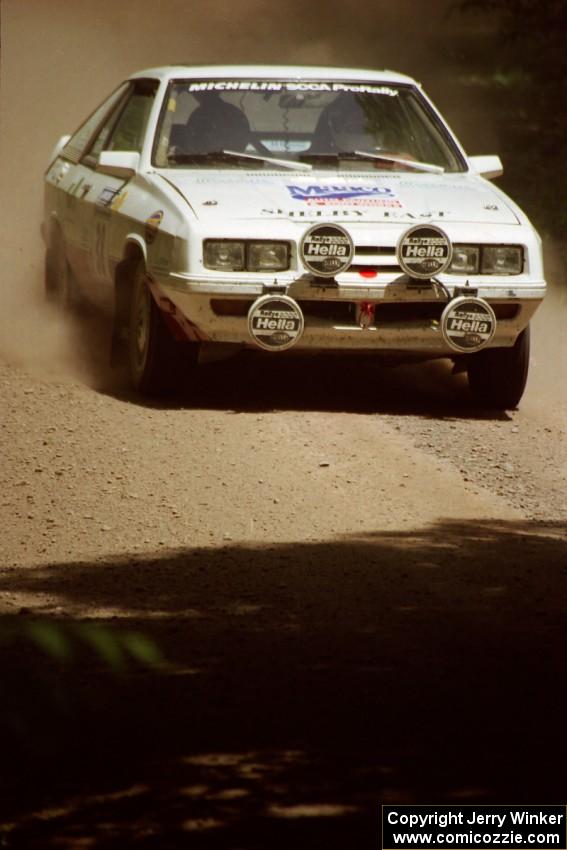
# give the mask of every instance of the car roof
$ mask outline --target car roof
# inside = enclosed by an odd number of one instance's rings
[[[280,65],[198,65],[180,64],[144,69],[131,75],[131,79],[153,77],[161,80],[188,77],[196,79],[221,79],[225,78],[240,79],[258,78],[267,79],[277,79],[357,81],[419,85],[415,80],[408,76],[393,71],[316,66]]]

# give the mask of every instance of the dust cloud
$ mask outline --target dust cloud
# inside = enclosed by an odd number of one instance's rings
[[[545,299],[532,320],[532,345],[529,381],[523,406],[535,409],[544,403],[548,412],[555,410],[558,418],[567,419],[567,336],[564,331],[567,324],[567,275],[559,248],[553,242],[547,242],[544,247],[545,272],[548,285],[548,291]]]
[[[97,103],[132,71],[163,64],[182,63],[285,63],[341,65],[377,68],[389,67],[420,79],[458,133],[469,153],[484,153],[498,151],[498,138],[489,121],[479,119],[485,105],[482,92],[467,92],[467,109],[461,109],[462,92],[455,82],[460,60],[454,47],[482,35],[483,21],[465,22],[450,12],[453,0],[434,0],[426,4],[412,0],[352,0],[348,4],[340,0],[291,0],[270,4],[262,0],[238,0],[230,5],[221,0],[86,0],[0,0],[1,48],[0,127],[0,180],[3,214],[0,235],[0,356],[24,366],[84,378],[90,369],[85,364],[84,340],[74,324],[46,310],[43,303],[43,243],[40,235],[43,173],[56,140],[66,132],[72,132]],[[546,314],[543,335],[547,345],[551,323],[559,322],[555,299]],[[566,353],[557,351],[553,356],[558,362]],[[542,346],[537,357],[548,359]],[[563,317],[567,308],[563,302],[559,303]]]
[[[110,349],[110,327],[107,321],[93,313],[64,313],[57,305],[47,303],[44,296],[43,275],[32,273],[26,276],[25,285],[12,288],[2,286],[0,305],[0,359],[35,375],[60,381],[65,379],[76,380],[94,388],[108,390],[120,388],[123,383],[123,376],[111,368],[108,353]]]
[[[1,0],[0,181],[4,212],[0,238],[0,356],[23,365],[83,377],[86,368],[76,343],[81,337],[73,323],[43,309],[43,243],[40,235],[43,175],[51,151],[60,135],[73,131],[89,112],[126,76],[141,68],[180,62],[196,64],[242,62],[389,66],[412,73],[427,67],[435,50],[448,2],[433,3],[425,24],[416,22],[412,0],[399,0],[394,10],[389,2],[318,0],[309,4],[293,0],[268,5],[262,0],[241,0],[229,5],[222,0],[123,0],[119,4],[112,0]],[[423,29],[423,37],[416,40],[416,29]],[[399,63],[402,55],[412,58],[410,62]]]

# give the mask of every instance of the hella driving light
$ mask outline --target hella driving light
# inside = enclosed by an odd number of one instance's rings
[[[451,264],[448,270],[449,273],[458,274],[478,274],[480,262],[480,250],[479,246],[454,244]]]
[[[284,242],[250,242],[248,246],[248,259],[247,266],[250,271],[272,271],[285,270],[289,268],[289,245]]]
[[[484,246],[482,253],[481,274],[506,275],[511,275],[520,274],[523,269],[523,250],[521,246]]]
[[[241,271],[245,269],[245,243],[240,241],[235,241],[227,240],[219,241],[207,240],[204,246],[204,264],[206,268],[222,271]]]

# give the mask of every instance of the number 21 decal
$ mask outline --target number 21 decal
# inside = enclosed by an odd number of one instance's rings
[[[107,273],[106,252],[107,227],[105,220],[98,219],[95,223],[94,261],[96,276],[105,277]]]

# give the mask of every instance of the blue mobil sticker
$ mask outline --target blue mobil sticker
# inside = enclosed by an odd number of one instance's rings
[[[361,206],[402,207],[401,203],[396,197],[393,188],[366,184],[346,185],[325,185],[312,184],[304,186],[292,185],[287,186],[293,200],[304,202],[309,206],[334,205],[347,204]]]

